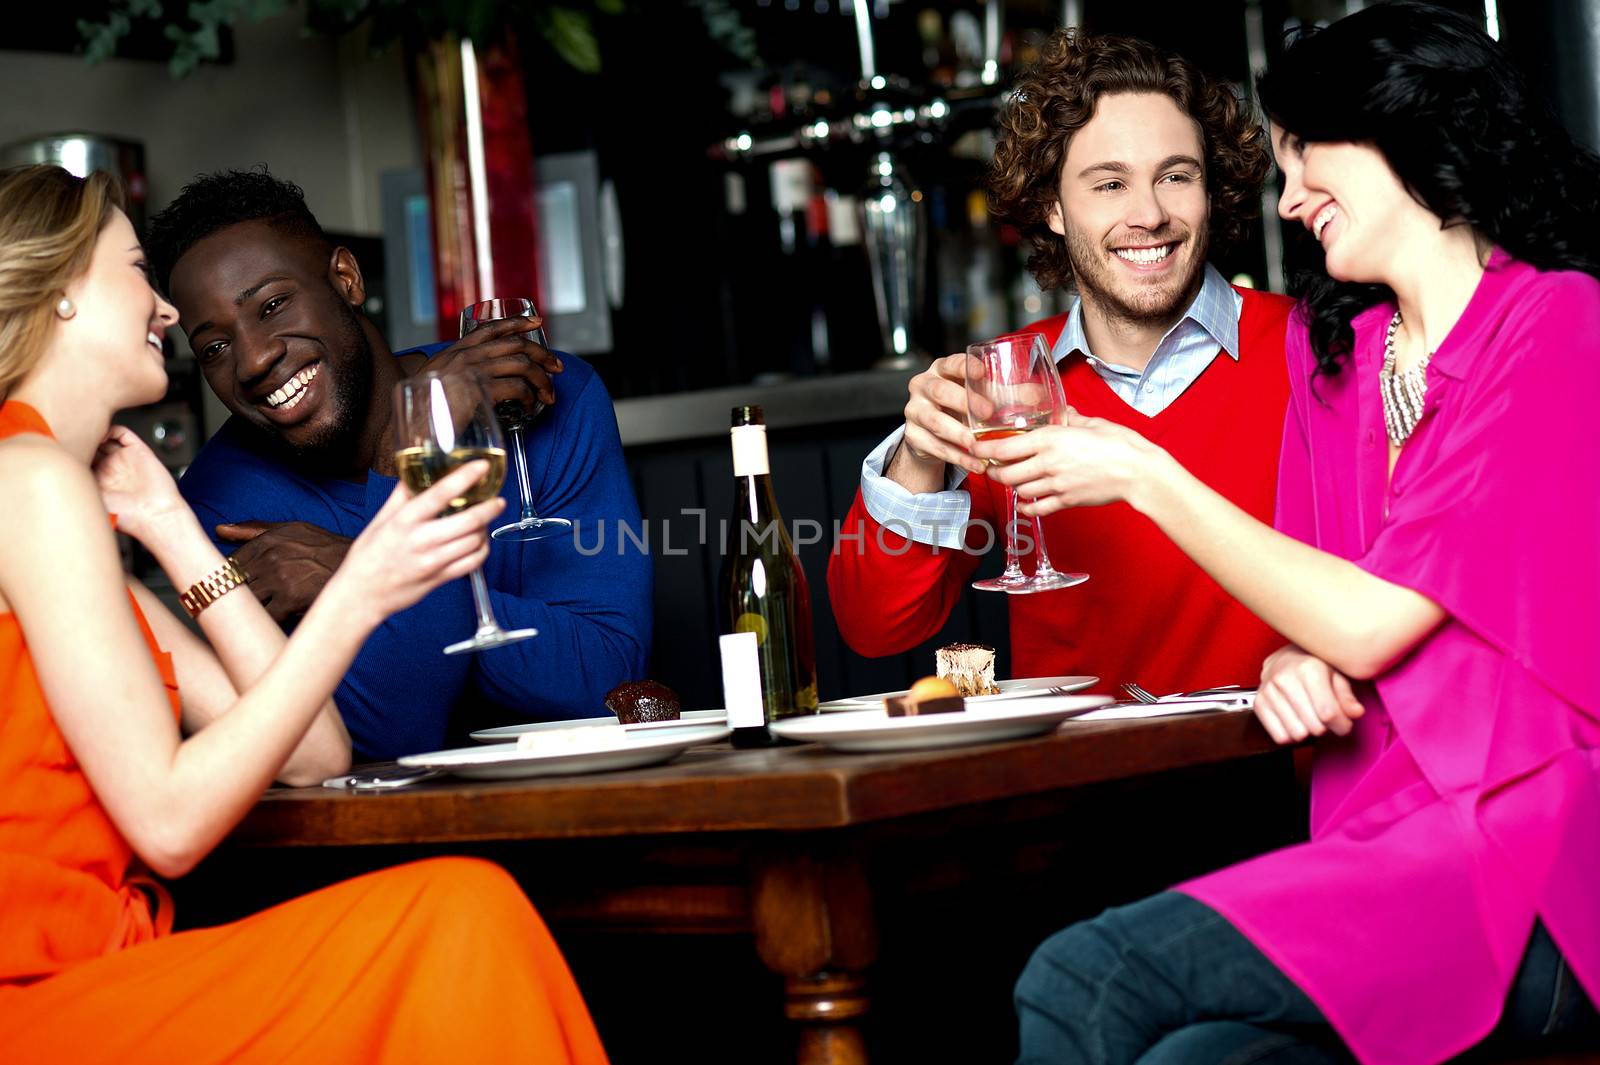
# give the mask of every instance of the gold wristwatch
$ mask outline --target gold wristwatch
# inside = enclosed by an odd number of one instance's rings
[[[233,559],[228,558],[221,567],[195,583],[186,591],[180,594],[179,600],[192,618],[197,618],[202,611],[224,595],[247,582],[248,578],[245,572]]]

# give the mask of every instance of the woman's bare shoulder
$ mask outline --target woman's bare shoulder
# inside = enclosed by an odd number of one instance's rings
[[[43,502],[53,497],[64,503],[82,503],[85,489],[98,500],[92,472],[53,439],[39,434],[18,434],[0,440],[0,521],[27,517],[12,502]]]
[[[78,557],[95,537],[110,537],[109,525],[91,471],[48,436],[21,434],[0,440],[0,541],[8,546],[0,555],[0,611],[8,612],[13,608],[5,590],[16,580],[27,584],[30,575],[60,567],[71,557]]]
[[[52,439],[41,435],[21,434],[0,440],[0,533],[8,544],[46,540],[60,535],[77,522],[105,522],[105,512],[91,470]]]

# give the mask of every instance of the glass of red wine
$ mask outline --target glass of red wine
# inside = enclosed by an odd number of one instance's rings
[[[970,361],[966,384],[968,423],[978,441],[1013,437],[1050,423],[1064,403],[1064,395],[1054,360],[1042,334],[1019,333],[968,346],[967,353],[982,365],[981,376],[975,375]],[[1049,561],[1040,517],[1032,517],[1035,567],[1031,575],[1023,571],[1015,533],[1019,523],[1016,492],[1007,487],[1009,518],[1005,529],[1007,562],[1001,576],[972,582],[975,589],[1030,594],[1074,586],[1088,579],[1088,573],[1059,573]]]
[[[496,528],[490,534],[495,540],[530,541],[564,533],[571,529],[571,521],[560,517],[541,517],[535,509],[523,439],[525,428],[544,410],[544,404],[535,398],[533,409],[527,411],[515,401],[505,400],[494,406],[495,413],[507,435],[519,494],[520,512],[517,520]],[[465,336],[488,323],[515,317],[535,317],[538,313],[532,300],[521,298],[503,298],[480,301],[464,308],[460,314],[460,336]],[[548,349],[546,335],[542,326],[528,331],[529,338]]]

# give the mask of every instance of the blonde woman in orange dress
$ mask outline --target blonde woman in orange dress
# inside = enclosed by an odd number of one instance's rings
[[[218,843],[274,778],[306,783],[347,766],[350,743],[329,696],[363,640],[387,616],[482,563],[486,528],[504,504],[498,498],[441,519],[442,504],[484,474],[482,462],[463,467],[415,499],[398,489],[288,640],[251,594],[228,594],[238,579],[182,502],[167,471],[133,434],[110,424],[116,410],[156,401],[167,389],[160,340],[177,313],[148,283],[139,242],[109,178],[77,179],[54,167],[0,170],[0,686],[0,1062],[38,1062],[605,1062],[604,1052],[562,957],[525,897],[497,866],[457,858],[414,863],[330,887],[226,926],[172,934],[170,900],[150,874],[180,877]],[[123,577],[111,519],[152,552],[197,615],[209,643],[196,637],[141,587]]]

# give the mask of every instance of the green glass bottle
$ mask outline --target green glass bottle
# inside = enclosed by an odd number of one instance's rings
[[[779,719],[818,711],[814,641],[808,583],[779,512],[771,481],[763,410],[758,406],[733,407],[731,434],[736,498],[729,527],[720,580],[724,633],[752,632],[756,635],[765,722],[759,726],[734,723],[733,743],[738,746],[760,745],[774,740],[765,725]]]

